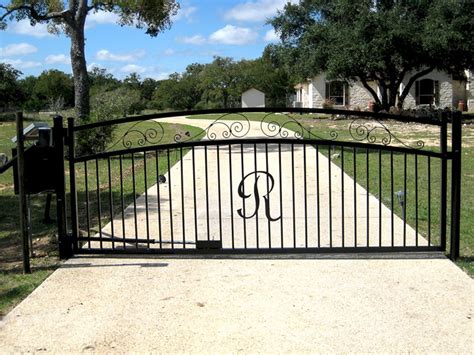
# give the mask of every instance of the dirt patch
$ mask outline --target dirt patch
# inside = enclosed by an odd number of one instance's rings
[[[20,235],[16,235],[0,239],[0,269],[4,272],[21,272],[22,268],[22,249]],[[31,259],[31,264],[48,264],[50,263],[49,259],[57,257],[57,243],[54,236],[50,235],[46,235],[33,238],[33,255]]]
[[[1,184],[0,182],[0,191],[3,191],[9,189],[13,189],[14,185],[12,184]]]

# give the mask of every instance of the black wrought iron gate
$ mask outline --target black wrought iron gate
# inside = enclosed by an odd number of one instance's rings
[[[450,257],[457,258],[459,248],[460,175],[461,125],[459,116],[442,113],[423,118],[355,111],[313,109],[254,109],[243,109],[178,112],[127,118],[78,126],[69,118],[67,130],[62,128],[60,116],[55,122],[56,132],[64,132],[69,170],[69,199],[66,205],[66,192],[59,195],[60,251],[62,257],[84,253],[304,253],[445,251],[450,235]],[[116,140],[102,152],[77,153],[78,136],[87,141],[88,137],[98,137],[112,127],[116,127]],[[169,118],[182,116],[194,117],[194,129]],[[56,139],[57,154],[61,154],[63,139]],[[65,180],[64,167],[60,166],[56,174]],[[450,143],[448,137],[449,120],[452,128]],[[417,136],[421,131],[427,139],[421,140]]]

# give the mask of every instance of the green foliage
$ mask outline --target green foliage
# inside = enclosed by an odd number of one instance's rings
[[[415,78],[436,69],[455,74],[464,69],[473,67],[474,41],[472,34],[474,30],[474,1],[427,0],[415,1],[381,0],[374,1],[360,0],[313,0],[294,4],[287,4],[284,10],[270,21],[283,41],[281,45],[269,47],[267,51],[274,61],[283,63],[291,71],[293,76],[301,80],[325,71],[329,79],[359,80],[364,83],[375,79],[382,97],[380,101],[375,91],[371,92],[375,100],[386,109],[395,104],[396,100],[402,103],[412,83],[408,83],[402,93],[398,92],[401,81],[408,74]]]
[[[170,27],[171,23],[171,17],[176,14],[179,8],[179,4],[174,0],[144,0],[140,1],[128,0],[107,0],[103,1],[97,0],[92,0],[95,10],[101,10],[116,13],[119,17],[119,25],[134,26],[139,29],[146,28],[146,33],[151,36],[156,36],[164,30]]]
[[[88,75],[86,67],[84,32],[86,20],[89,13],[101,11],[115,13],[118,17],[118,23],[123,26],[128,25],[138,28],[146,28],[146,33],[153,37],[171,25],[172,16],[177,14],[180,5],[174,0],[143,0],[139,1],[119,0],[106,0],[102,1],[94,0],[67,1],[53,0],[36,0],[32,1],[12,0],[0,4],[0,30],[6,29],[8,21],[18,21],[26,19],[33,25],[41,23],[47,24],[49,31],[53,33],[63,32],[70,38],[72,51],[71,60],[74,77],[74,87],[75,91],[74,100],[76,112],[81,120],[87,120],[90,113],[89,98],[89,88]]]
[[[108,91],[118,88],[120,85],[120,81],[113,77],[112,73],[108,73],[106,69],[104,68],[93,67],[88,73],[90,89],[91,96],[99,92]]]
[[[34,25],[37,23],[48,23],[50,32],[62,32],[64,25],[69,26],[71,21],[67,16],[74,12],[80,12],[85,8],[86,12],[95,11],[102,11],[116,13],[119,17],[118,23],[122,26],[134,26],[139,29],[146,28],[146,33],[151,36],[155,36],[171,25],[171,17],[176,14],[179,8],[179,4],[174,0],[160,0],[162,1],[150,0],[135,1],[127,0],[99,0],[85,1],[39,0],[28,1],[18,0],[11,0],[6,4],[2,4],[3,14],[0,13],[0,29],[5,29],[7,25],[7,20],[14,20],[19,21],[27,18]]]
[[[139,90],[122,86],[114,90],[96,94],[91,99],[92,116],[98,119],[107,119],[125,116],[131,114],[140,113],[134,110],[135,106],[140,103],[141,97]]]
[[[118,118],[139,112],[135,111],[135,107],[141,103],[140,91],[123,86],[111,91],[97,92],[91,99],[91,115],[88,123],[106,121],[111,119]],[[78,137],[78,150],[80,154],[90,154],[104,151],[113,138],[114,134],[115,126],[111,125],[91,130],[87,130],[85,133],[79,132]]]
[[[71,108],[74,104],[74,84],[71,75],[65,73],[58,70],[48,70],[42,72],[34,84],[33,90],[30,95],[34,98],[35,102],[39,105],[41,109],[48,108],[50,100],[57,101],[61,96],[64,100],[64,105]]]
[[[11,112],[6,112],[4,113],[0,113],[0,122],[14,122],[16,120],[16,116],[15,113]]]
[[[161,81],[158,87],[153,94],[154,107],[158,109],[169,109],[190,110],[196,107],[201,99],[202,90],[201,85],[201,77],[204,66],[200,64],[190,64],[187,68],[185,73],[181,74],[176,73],[172,74],[168,80]]]
[[[158,81],[155,80],[151,78],[145,78],[141,84],[141,93],[142,99],[146,102],[148,102],[152,99],[154,91],[157,89],[158,85]]]
[[[34,76],[30,75],[19,81],[19,84],[24,95],[24,100],[22,103],[22,109],[29,111],[37,111],[41,110],[44,106],[44,102],[41,102],[33,93],[38,78]]]
[[[184,73],[173,73],[168,80],[160,82],[153,96],[154,107],[158,109],[205,109],[235,107],[240,107],[242,92],[254,87],[266,93],[267,106],[286,106],[286,98],[288,93],[294,90],[285,70],[274,66],[271,61],[266,58],[260,59],[235,61],[231,58],[215,57],[213,62],[205,65],[196,63],[189,65]]]
[[[19,105],[23,95],[22,91],[17,79],[22,73],[11,66],[10,64],[0,63],[0,109],[4,110],[8,108],[12,108]]]

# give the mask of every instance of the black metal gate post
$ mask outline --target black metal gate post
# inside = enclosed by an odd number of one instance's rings
[[[441,120],[440,139],[441,163],[441,192],[440,199],[441,197],[440,210],[440,228],[441,246],[442,250],[446,250],[447,228],[447,172],[448,166],[447,137],[447,131],[448,119],[447,112],[441,112],[440,115]]]
[[[459,257],[460,239],[460,224],[461,190],[461,153],[462,131],[461,117],[462,113],[459,111],[454,111],[452,117],[452,165],[451,188],[451,235],[450,256],[451,260],[455,260]]]
[[[23,265],[23,270],[25,274],[31,273],[29,254],[30,227],[28,223],[28,202],[25,187],[24,174],[25,170],[24,163],[25,162],[24,155],[24,148],[23,115],[21,111],[16,114],[17,147],[17,149],[18,182],[20,215],[20,228],[22,237]]]
[[[63,118],[60,116],[54,116],[54,122],[53,133],[55,154],[56,164],[55,177],[57,205],[57,221],[58,233],[59,255],[62,260],[73,255],[72,248],[68,240],[67,232],[66,209],[65,173],[64,164],[64,137]]]
[[[76,188],[75,160],[75,147],[74,124],[74,118],[70,117],[68,119],[68,158],[69,164],[70,186],[71,212],[71,223],[72,241],[75,254],[78,250],[78,238],[79,234],[78,221],[77,191]]]

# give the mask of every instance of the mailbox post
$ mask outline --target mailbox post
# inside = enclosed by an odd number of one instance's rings
[[[34,123],[23,130],[23,117],[21,111],[17,116],[17,136],[11,139],[17,143],[17,148],[12,150],[13,159],[1,168],[0,174],[12,166],[14,171],[15,193],[20,196],[20,207],[21,229],[23,237],[24,265],[25,273],[29,271],[29,252],[30,246],[27,241],[31,239],[31,230],[29,214],[29,196],[33,194],[48,193],[47,208],[51,201],[51,194],[56,192],[57,209],[58,242],[59,246],[60,258],[64,259],[73,255],[73,245],[68,235],[66,207],[66,195],[64,161],[66,130],[61,116],[54,117],[54,125],[52,129],[45,123]],[[24,140],[35,141],[32,145],[25,149]]]
[[[17,143],[17,174],[20,208],[20,227],[22,236],[23,252],[23,269],[24,273],[31,273],[29,254],[29,234],[30,230],[28,224],[28,217],[29,213],[24,181],[24,147],[23,124],[23,116],[21,112],[17,112],[16,117]]]

